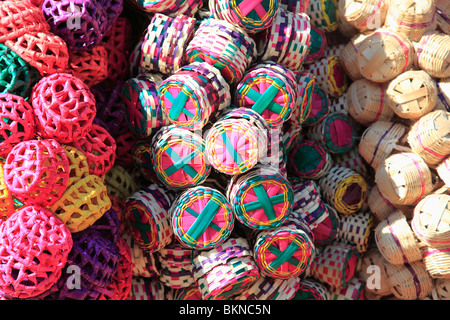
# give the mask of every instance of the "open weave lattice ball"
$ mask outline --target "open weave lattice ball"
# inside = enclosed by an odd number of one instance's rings
[[[5,183],[4,178],[3,167],[3,163],[4,162],[0,161],[0,219],[5,220],[9,218],[16,210],[14,205],[14,201],[11,193]]]
[[[88,165],[86,156],[81,151],[74,147],[67,145],[62,146],[66,153],[69,163],[69,179],[67,184],[67,188],[68,188],[80,180],[84,178],[89,175]]]
[[[21,142],[34,138],[36,132],[36,128],[34,122],[34,113],[30,104],[21,97],[11,94],[0,94],[0,116],[3,121],[0,121],[0,156],[6,158],[7,156],[14,146]]]
[[[86,136],[72,143],[73,146],[80,150],[86,155],[89,167],[89,173],[101,177],[103,177],[108,170],[113,166],[116,158],[116,149],[117,147],[116,142],[112,136],[106,131],[106,129],[97,124],[93,124],[91,130],[86,135]]]
[[[40,79],[40,75],[37,69],[33,67],[8,47],[0,43],[0,93],[8,93],[20,96],[26,99],[28,99],[33,87]]]
[[[91,128],[96,112],[95,101],[93,94],[89,91],[89,87],[80,79],[70,74],[64,73],[57,73],[46,77],[42,78],[33,89],[31,100],[36,116],[36,123],[39,135],[45,138],[52,138],[61,143],[71,143],[84,137]]]
[[[5,295],[17,298],[29,298],[42,293],[52,287],[60,276],[62,270],[66,263],[73,244],[70,232],[63,223],[48,210],[38,206],[27,206],[14,213],[9,219],[0,225],[0,240],[2,244],[0,248],[0,290]]]
[[[5,182],[7,186],[14,196],[25,203],[37,205],[48,206],[56,202],[62,195],[66,189],[69,176],[69,162],[66,154],[61,145],[54,140],[50,139],[44,140],[31,140],[22,142],[16,145],[8,155],[4,166]]]
[[[73,51],[69,52],[69,69],[72,74],[76,77],[84,81],[86,85],[90,87],[101,82],[107,78],[108,72],[108,53],[104,46],[99,45],[94,48],[89,50],[81,51]]]

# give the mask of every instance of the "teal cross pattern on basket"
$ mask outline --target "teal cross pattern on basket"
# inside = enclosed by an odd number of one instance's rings
[[[190,214],[196,218],[196,219],[193,223],[189,228],[185,234],[184,238],[190,242],[195,243],[206,230],[209,226],[218,232],[222,232],[222,228],[212,222],[215,216],[220,209],[220,205],[210,198],[205,207],[198,213],[192,209],[188,207],[185,210]]]
[[[195,164],[195,159],[198,154],[202,151],[199,148],[195,149],[184,157],[182,157],[176,152],[172,148],[168,147],[166,151],[168,155],[174,161],[172,165],[164,170],[165,174],[169,176],[180,170],[184,170],[193,180],[199,173],[191,166],[193,160]]]
[[[250,17],[254,20],[258,18],[262,20],[267,16],[267,12],[262,3],[265,0],[243,0],[238,4],[238,8],[240,12],[241,12],[243,16]]]
[[[299,260],[291,256],[299,250],[299,245],[293,241],[287,246],[287,248],[286,249],[282,251],[273,245],[271,245],[266,249],[278,257],[272,261],[269,265],[270,268],[274,270],[278,269],[280,266],[287,262],[288,263],[294,266],[298,266],[301,262]]]
[[[277,114],[281,114],[283,110],[283,106],[273,101],[276,96],[281,89],[284,84],[282,80],[278,79],[274,79],[274,81],[266,91],[262,94],[251,88],[249,90],[246,96],[256,103],[252,107],[253,110],[261,114],[267,109]]]
[[[183,86],[182,90],[174,97],[172,95],[167,89],[165,92],[165,97],[169,100],[172,105],[168,114],[169,118],[173,121],[177,121],[182,113],[189,117],[193,118],[196,116],[190,112],[185,106],[190,97],[191,93],[187,90],[186,86]]]
[[[273,206],[280,203],[284,202],[286,197],[285,193],[276,195],[271,197],[270,198],[262,184],[258,184],[252,187],[258,199],[257,201],[250,202],[243,205],[244,209],[247,211],[251,211],[259,209],[263,209],[263,210],[267,217],[269,221],[273,221],[277,219],[277,217]]]

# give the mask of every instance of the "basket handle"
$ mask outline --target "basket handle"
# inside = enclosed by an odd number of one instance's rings
[[[423,97],[426,97],[428,92],[426,87],[423,87],[419,89],[411,92],[402,94],[393,98],[393,101],[397,104],[402,104],[407,103],[411,101],[416,100]]]

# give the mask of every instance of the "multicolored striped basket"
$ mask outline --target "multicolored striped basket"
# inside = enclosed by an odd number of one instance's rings
[[[366,163],[361,155],[360,155],[357,147],[356,147],[345,153],[337,154],[332,154],[332,158],[334,165],[338,165],[340,166],[349,168],[359,174],[367,181],[370,179],[370,175],[371,173],[368,168]]]
[[[326,150],[332,154],[344,153],[349,151],[356,146],[357,130],[353,120],[348,116],[342,113],[336,112],[327,114],[323,120],[312,126],[308,126],[305,133],[308,138],[319,142]]]
[[[431,31],[423,35],[419,41],[415,45],[417,66],[426,72],[431,76],[435,78],[445,78],[450,76],[450,63],[448,62],[450,54],[450,35],[441,32],[437,30]]]
[[[293,110],[297,102],[298,90],[294,73],[281,65],[270,61],[266,61],[255,65],[248,69],[242,80],[237,85],[234,99],[236,106],[241,107],[251,108],[262,116],[270,127],[279,126],[290,118],[292,109]]]
[[[172,123],[183,128],[191,130],[201,129],[214,117],[221,111],[230,105],[231,101],[230,87],[217,68],[205,62],[193,62],[183,66],[174,73],[164,80],[158,88],[158,95],[160,99],[161,108]]]
[[[141,138],[145,138],[149,137],[154,129],[171,124],[165,113],[162,111],[157,90],[163,80],[163,75],[156,73],[145,73],[129,79],[125,82],[122,88],[122,96],[125,112],[126,121],[129,128],[136,137]]]
[[[258,34],[256,40],[258,48],[259,59],[263,61],[271,60],[293,71],[297,71],[301,70],[309,51],[309,47],[311,43],[311,37],[310,33],[311,27],[310,19],[308,15],[304,13],[295,13],[280,9],[276,15],[274,20],[270,27]]]
[[[157,12],[152,18],[146,30],[141,48],[140,61],[140,66],[145,69],[152,72],[158,72],[167,75],[173,74],[175,72],[185,64],[185,50],[187,45],[194,35],[195,29],[196,19],[183,15],[178,15],[173,18]]]
[[[160,181],[170,187],[177,189],[183,189],[195,186],[205,181],[211,171],[211,167],[206,158],[205,149],[205,142],[199,134],[173,125],[162,127],[153,137],[152,142],[152,162],[154,170]]]
[[[301,129],[302,126],[308,117],[311,111],[311,106],[314,94],[314,90],[316,81],[315,77],[312,73],[305,71],[296,72],[297,87],[298,89],[297,102],[295,106],[291,111],[291,115],[288,122],[294,126]]]
[[[326,246],[330,244],[336,240],[338,235],[338,230],[340,223],[340,216],[338,212],[335,208],[323,201],[322,200],[322,205],[319,207],[321,211],[325,212],[325,217],[312,231],[314,238],[314,243],[317,247],[321,247]]]
[[[310,35],[311,39],[307,54],[304,61],[305,65],[313,63],[317,61],[323,57],[325,53],[325,49],[326,49],[328,45],[328,41],[325,33],[314,25],[311,25]]]
[[[219,191],[207,186],[196,186],[183,191],[174,201],[170,211],[171,221],[171,225],[176,238],[184,245],[190,248],[198,250],[205,250],[215,248],[223,244],[230,236],[234,226],[234,216],[230,204],[225,196]]]
[[[195,285],[195,281],[193,277],[191,260],[192,250],[178,243],[174,242],[161,249],[159,252],[158,258],[160,263],[160,275],[159,280],[166,285],[174,289],[187,288]]]
[[[330,154],[319,142],[312,140],[304,139],[292,147],[288,159],[288,168],[291,174],[297,177],[305,179],[317,180],[321,178],[330,170],[333,165],[333,161]]]
[[[187,59],[187,63],[198,62],[206,62],[217,68],[228,83],[232,86],[236,85],[243,77],[247,68],[257,59],[257,50],[255,41],[242,29],[224,20],[209,18],[201,21],[195,33],[193,38],[189,43],[186,50]]]
[[[266,153],[268,144],[268,127],[264,119],[258,113],[251,109],[247,108],[237,108],[223,114],[214,124],[208,132],[206,139],[206,153],[210,164],[218,171],[228,175],[232,175],[244,173],[253,168]]]
[[[255,241],[254,248],[254,257],[262,275],[279,279],[287,279],[302,276],[311,264],[315,256],[315,247],[311,231],[305,223],[298,220],[295,224],[288,222],[282,226],[269,230],[264,230],[259,233]]]
[[[279,4],[280,8],[282,8],[288,11],[296,13],[304,13],[308,14],[309,12],[309,4],[310,0],[281,0]]]
[[[328,285],[332,288],[346,288],[357,273],[357,269],[361,258],[359,254],[354,246],[337,241],[335,241],[324,247],[322,252],[317,253],[316,257],[311,264],[310,271],[312,277],[321,282]]]
[[[313,90],[311,100],[309,113],[303,121],[302,125],[305,129],[308,127],[316,125],[322,121],[330,112],[330,106],[331,102],[330,98],[320,87],[318,83],[313,84]]]
[[[144,250],[137,245],[132,236],[128,228],[125,228],[121,236],[127,243],[130,249],[132,269],[133,278],[159,278],[160,274],[160,266],[159,261],[157,257],[157,252],[151,252]]]
[[[311,23],[322,31],[326,33],[332,32],[338,30],[339,15],[338,0],[310,0],[309,13],[311,19]]]
[[[372,186],[367,198],[368,200],[368,204],[370,211],[374,216],[375,222],[377,225],[381,221],[388,217],[397,210],[397,207],[395,206],[387,199],[383,195],[378,188],[376,184]]]
[[[272,277],[260,276],[254,284],[241,294],[234,298],[234,300],[274,300],[272,301],[281,300],[291,300],[294,296],[297,291],[301,281],[299,277],[293,277],[285,280],[283,279],[277,279]]]
[[[259,270],[254,260],[252,250],[246,238],[238,238],[230,238],[220,246],[211,250],[207,250],[195,251],[195,255],[192,260],[194,278],[201,292],[203,300],[224,300],[238,295],[246,290],[254,284],[260,276]]]
[[[158,279],[141,277],[132,277],[132,286],[129,300],[136,301],[146,301],[150,300],[152,301],[173,300],[174,298],[175,290],[165,285],[160,281]]]
[[[147,187],[143,188],[127,198],[123,214],[125,222],[136,244],[142,249],[149,252],[158,251],[173,241],[173,231],[170,220],[169,210],[175,197],[172,191],[156,184],[151,184]]]
[[[318,281],[311,277],[306,278],[301,280],[298,288],[292,300],[314,300],[319,301],[326,300],[330,300],[330,293],[327,287],[322,282]]]
[[[348,216],[341,217],[339,226],[338,231],[337,240],[349,243],[355,246],[358,251],[362,254],[368,250],[371,238],[370,237],[372,233],[372,229],[374,225],[373,217],[370,212],[358,212]]]
[[[359,278],[353,277],[345,288],[340,288],[332,290],[330,294],[330,300],[366,300],[365,295],[365,282]]]
[[[236,175],[232,177],[228,185],[226,195],[231,205],[235,218],[248,227],[258,229],[270,229],[278,227],[284,223],[291,212],[293,207],[293,191],[289,182],[277,169],[269,166],[264,166],[258,165],[242,175]]]
[[[268,28],[272,25],[273,20],[279,9],[279,1],[271,0],[259,0],[253,1],[245,0],[241,1],[219,0],[218,1],[210,0],[208,4],[214,18],[224,20],[240,27],[249,33],[256,33]]]

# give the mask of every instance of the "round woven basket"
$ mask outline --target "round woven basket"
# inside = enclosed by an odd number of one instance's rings
[[[325,49],[326,49],[328,45],[328,41],[325,33],[318,28],[311,24],[310,37],[311,39],[307,54],[305,58],[304,64],[309,64],[319,60],[319,59],[323,57],[325,53]]]
[[[92,49],[84,51],[70,51],[69,56],[68,71],[81,80],[89,87],[91,87],[105,80],[108,74],[108,53],[105,47],[101,45],[99,45]]]
[[[1,161],[0,162],[0,219],[2,220],[6,220],[16,211],[12,194],[5,183],[3,166],[5,162]]]
[[[437,25],[440,30],[447,34],[450,34],[450,3],[444,0],[436,0],[435,4],[436,6],[436,15]]]
[[[358,46],[358,51],[357,62],[361,75],[367,79],[376,82],[385,82],[393,79],[402,73],[408,70],[412,67],[414,59],[414,48],[412,43],[408,38],[401,34],[384,28],[380,28],[366,36]]]
[[[363,177],[352,170],[351,169],[339,166],[333,166],[327,174],[318,181],[322,189],[322,193],[325,200],[337,210],[340,214],[347,215],[357,212],[364,204],[367,194],[367,184]]]
[[[330,300],[366,300],[365,293],[365,283],[363,280],[353,277],[345,288],[333,288],[330,294]]]
[[[379,251],[388,262],[395,265],[414,262],[422,259],[422,257],[417,239],[416,239],[415,235],[406,219],[406,217],[402,212],[398,210],[382,221],[376,226],[374,232],[375,238],[375,242]]]
[[[202,294],[202,300],[224,300],[238,295],[246,290],[254,284],[260,276],[259,270],[254,260],[252,250],[248,242],[245,238],[240,237],[229,239],[220,246],[211,250],[196,250],[192,260],[194,278]]]
[[[158,278],[160,275],[160,266],[158,258],[154,252],[149,252],[142,249],[136,244],[128,228],[125,228],[124,232],[120,236],[125,240],[130,249],[131,258],[132,266],[133,264],[132,270],[133,278]]]
[[[367,165],[362,157],[359,153],[357,147],[355,147],[349,151],[345,153],[335,154],[332,155],[332,158],[334,165],[337,165],[351,169],[362,176],[366,180],[370,179],[370,173],[367,167]]]
[[[375,177],[375,181],[380,191],[389,201],[395,205],[415,205],[425,196],[432,192],[434,187],[430,169],[420,156],[409,152],[402,152],[388,157],[376,170]]]
[[[68,170],[69,174],[69,178],[67,184],[67,188],[68,188],[80,180],[84,178],[89,175],[89,169],[86,156],[81,151],[76,148],[69,145],[62,145],[67,157],[69,162],[69,166]]]
[[[330,106],[331,102],[330,98],[320,87],[318,83],[314,83],[312,90],[310,107],[307,115],[302,123],[302,127],[308,127],[316,125],[322,121],[330,112]]]
[[[322,201],[322,205],[318,208],[324,212],[325,212],[325,217],[312,231],[314,238],[314,244],[319,247],[327,246],[337,239],[339,225],[340,223],[340,216],[338,212],[335,208],[328,204],[324,201]]]
[[[384,267],[391,287],[391,291],[399,300],[415,300],[422,299],[428,296],[432,293],[433,285],[432,279],[428,273],[423,262],[421,261],[414,261],[416,262],[395,265],[387,263]]]
[[[350,80],[355,81],[363,78],[363,77],[359,70],[358,61],[358,49],[360,45],[366,37],[367,35],[361,33],[357,33],[357,34],[350,38],[348,42],[344,46],[339,55],[339,57],[342,67],[346,73]]]
[[[301,280],[298,288],[294,297],[293,296],[293,300],[315,300],[319,301],[324,300],[330,300],[330,293],[327,287],[322,283],[318,281],[311,277],[306,278]]]
[[[348,216],[341,217],[339,226],[338,231],[337,240],[344,242],[349,243],[355,246],[359,253],[365,253],[368,249],[370,242],[370,238],[374,222],[372,214],[369,212],[358,212]]]
[[[176,291],[175,294],[174,299],[177,300],[193,300],[198,301],[202,300],[202,296],[198,286],[192,286],[190,287],[181,289]]]
[[[370,211],[374,216],[375,220],[375,225],[382,221],[388,217],[397,210],[397,207],[392,204],[380,191],[376,183],[371,189],[368,195],[368,204]]]
[[[425,71],[431,76],[437,78],[445,78],[450,76],[450,35],[437,31],[425,33],[416,44],[415,48],[416,50],[416,54],[417,64],[419,68]]]
[[[435,109],[438,110],[442,110],[449,111],[450,113],[450,96],[448,92],[450,92],[449,90],[450,86],[450,77],[446,77],[448,78],[441,78],[435,79],[437,88],[437,97]]]
[[[288,123],[291,124],[300,130],[305,121],[308,117],[311,111],[311,106],[315,84],[315,77],[312,73],[305,71],[301,71],[296,73],[297,86],[297,101],[294,108],[291,110],[291,114]]]
[[[448,279],[436,279],[434,283],[434,287],[432,292],[432,296],[433,300],[450,300],[449,292],[450,280]]]
[[[310,0],[281,0],[279,4],[279,7],[291,12],[298,13],[304,13],[308,14],[309,12],[309,6]]]
[[[450,113],[442,110],[435,110],[423,116],[417,121],[413,125],[407,135],[407,140],[413,152],[417,154],[430,166],[435,166],[440,164],[450,153]]]
[[[444,183],[446,186],[450,186],[450,156],[449,156],[438,166],[436,170],[439,177]]]
[[[369,248],[367,252],[363,256],[361,260],[361,264],[358,273],[359,278],[365,281],[365,289],[366,293],[371,293],[378,297],[387,296],[391,294],[391,289],[387,277],[386,273],[383,266],[387,263],[386,261],[377,248]],[[381,277],[377,278],[373,277],[374,274],[377,274]]]
[[[339,1],[339,11],[340,17],[342,17],[352,26],[362,33],[369,31],[372,31],[384,25],[385,20],[388,8],[388,2],[384,0],[371,0],[360,2],[356,0],[345,0],[343,1]]]
[[[389,3],[387,13],[385,20],[385,27],[389,29],[403,34],[408,37],[412,41],[419,41],[422,35],[427,32],[436,29],[437,24],[436,13],[436,1],[432,0],[391,0]]]
[[[261,276],[253,285],[233,299],[236,300],[275,300],[273,301],[282,300],[291,300],[294,296],[300,284],[300,277],[294,277],[287,279],[278,279],[266,276]]]
[[[164,285],[168,286],[174,289],[178,289],[190,287],[195,285],[195,281],[193,277],[191,260],[192,250],[178,243],[172,243],[163,248],[159,252],[158,258],[160,263],[160,275],[159,280],[164,283]]]
[[[329,152],[325,150],[319,142],[312,140],[307,140],[305,139],[294,145],[291,149],[288,159],[288,171],[294,176],[305,179],[317,180],[324,176],[329,171],[333,165],[333,161]]]
[[[386,104],[398,117],[415,120],[428,113],[435,108],[437,97],[437,88],[435,80],[427,73],[422,70],[410,70],[401,74],[391,81],[389,83],[386,89]]]
[[[394,111],[387,105],[386,92],[386,86],[366,79],[360,79],[354,81],[349,87],[346,96],[346,101],[349,109],[348,110],[350,116],[359,123],[367,127],[379,120],[382,121],[390,121],[394,115]]]
[[[181,193],[174,202],[170,210],[171,224],[176,238],[184,245],[190,248],[198,250],[205,250],[217,247],[224,243],[230,236],[234,226],[234,215],[230,204],[226,197],[219,191],[206,186],[197,186],[188,189]]]
[[[289,181],[276,169],[269,166],[262,166],[258,165],[249,171],[241,175],[237,175],[232,177],[228,185],[226,195],[231,205],[234,215],[238,220],[249,228],[262,229],[271,229],[281,226],[286,220],[292,211],[294,194]]]
[[[427,246],[423,246],[421,249],[423,258],[423,262],[427,271],[433,279],[450,279],[450,274],[449,270],[450,262],[450,258],[449,254],[450,248],[446,247],[439,248]]]
[[[325,33],[336,31],[338,28],[339,15],[338,0],[310,0],[309,13],[311,20],[311,24],[315,26]]]
[[[377,169],[393,152],[397,151],[404,150],[400,142],[407,130],[406,126],[400,123],[384,121],[381,120],[374,123],[365,129],[361,137],[361,140],[358,146],[358,150],[360,154],[372,168]]]

